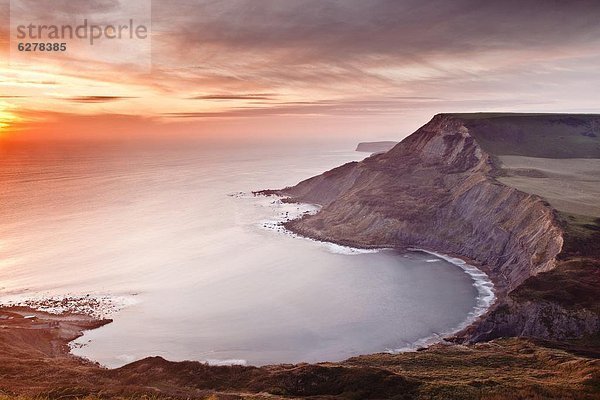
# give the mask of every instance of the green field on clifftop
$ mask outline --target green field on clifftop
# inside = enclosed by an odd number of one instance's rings
[[[471,135],[475,137],[484,150],[496,156],[509,155],[550,158],[600,158],[600,115],[594,114],[534,114],[490,113],[474,113],[470,114],[449,114],[463,120]]]

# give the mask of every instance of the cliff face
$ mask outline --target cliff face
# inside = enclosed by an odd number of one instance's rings
[[[556,340],[566,340],[580,338],[584,336],[597,336],[600,331],[600,304],[598,295],[600,291],[600,261],[594,257],[583,257],[565,258],[565,249],[563,248],[557,267],[552,270],[529,278],[521,285],[507,295],[499,306],[487,315],[483,321],[467,330],[466,335],[476,341],[509,336],[525,336]]]
[[[555,212],[548,203],[538,196],[526,193],[500,183],[494,177],[499,173],[493,148],[513,150],[520,145],[507,146],[512,137],[500,137],[496,144],[486,131],[490,126],[480,120],[470,121],[455,115],[437,115],[427,124],[386,153],[372,156],[362,161],[344,165],[275,193],[289,196],[289,201],[316,203],[324,206],[319,213],[286,223],[288,228],[300,234],[321,240],[361,247],[419,247],[466,257],[479,263],[495,282],[498,298],[496,305],[476,324],[460,334],[469,340],[480,340],[503,336],[536,336],[552,339],[574,338],[597,333],[600,326],[597,312],[570,310],[552,300],[515,299],[512,292],[530,278],[557,266],[557,258],[563,246],[563,231]],[[544,122],[556,130],[557,121],[535,116],[532,123],[537,127]],[[521,142],[524,133],[517,129]],[[511,136],[516,130],[512,124]],[[476,130],[483,125],[484,131]]]
[[[562,248],[561,230],[555,220],[552,209],[540,198],[497,183],[492,176],[494,169],[490,155],[484,151],[460,119],[447,115],[439,115],[385,154],[377,155],[358,163],[350,163],[280,191],[295,201],[322,204],[324,208],[317,214],[289,223],[289,228],[306,236],[358,246],[413,246],[462,255],[479,262],[495,277],[500,289],[513,289],[530,276],[554,268],[555,258]]]
[[[489,340],[502,337],[532,337],[555,340],[566,340],[579,338],[586,335],[591,335],[600,331],[600,317],[597,313],[587,309],[575,309],[563,307],[555,302],[526,300],[518,302],[509,296],[506,300],[468,333],[471,341]]]

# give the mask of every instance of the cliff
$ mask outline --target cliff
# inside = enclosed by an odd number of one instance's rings
[[[491,276],[496,285],[499,300],[484,320],[464,333],[471,340],[511,335],[539,336],[551,339],[580,337],[598,332],[598,317],[561,311],[562,307],[533,300],[534,305],[515,300],[512,293],[531,277],[555,268],[564,243],[564,228],[556,211],[542,197],[502,184],[495,178],[503,173],[497,156],[511,154],[544,157],[600,157],[598,138],[586,130],[593,116],[529,115],[442,114],[436,116],[428,123],[386,153],[372,156],[360,162],[350,163],[276,192],[289,197],[288,201],[314,203],[324,206],[319,213],[286,223],[288,228],[300,234],[321,240],[361,247],[419,247],[462,256],[475,261]],[[557,329],[544,329],[543,325],[556,315]],[[547,318],[528,319],[542,309]],[[583,318],[585,323],[576,322]]]
[[[107,369],[68,354],[68,342],[85,330],[108,323],[73,314],[55,316],[28,309],[0,308],[0,399],[76,398],[235,399],[281,398],[378,399],[597,399],[600,392],[599,332],[600,298],[600,219],[592,215],[573,215],[553,208],[541,197],[499,182],[506,174],[505,156],[543,158],[545,166],[553,159],[600,158],[600,147],[595,116],[474,114],[468,115],[440,115],[388,152],[339,167],[284,190],[264,192],[290,195],[289,200],[323,204],[319,214],[288,223],[290,229],[316,238],[360,246],[417,246],[476,259],[499,287],[497,304],[483,319],[462,333],[461,339],[487,342],[465,345],[438,344],[415,352],[364,355],[337,363],[253,366],[211,366],[195,361],[170,362],[158,357],[149,357],[116,369]],[[549,175],[520,167],[509,170],[546,180]],[[537,339],[496,338],[507,336],[529,336]],[[537,187],[521,181],[524,188]],[[577,164],[569,174],[580,171]],[[35,320],[23,317],[34,314]]]

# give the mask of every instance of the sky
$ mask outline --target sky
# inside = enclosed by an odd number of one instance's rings
[[[168,137],[245,138],[338,138],[364,140],[402,139],[437,113],[491,111],[600,113],[600,1],[508,0],[503,1],[341,0],[221,0],[217,1],[83,0],[0,0],[0,139],[33,140],[147,139]],[[134,18],[149,25],[149,37],[143,41],[108,41],[90,46],[83,40],[68,40],[66,52],[25,54],[16,51],[15,24],[31,20],[48,24],[58,21],[74,23],[84,19],[104,25]]]

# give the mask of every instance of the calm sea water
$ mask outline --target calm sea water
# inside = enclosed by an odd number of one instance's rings
[[[470,276],[454,265],[430,255],[417,252],[402,254],[389,250],[372,253],[347,254],[341,249],[263,229],[264,222],[276,218],[282,210],[270,204],[272,200],[227,196],[232,193],[287,186],[341,164],[364,157],[365,153],[316,146],[231,148],[201,145],[140,147],[82,147],[73,145],[31,149],[14,149],[3,152],[0,176],[0,299],[70,295],[108,296],[128,305],[113,315],[114,323],[84,334],[74,352],[112,367],[151,355],[160,355],[172,360],[192,359],[220,363],[240,362],[256,365],[285,362],[340,360],[354,355],[403,348],[432,335],[447,332],[461,324],[476,305],[477,291]]]

